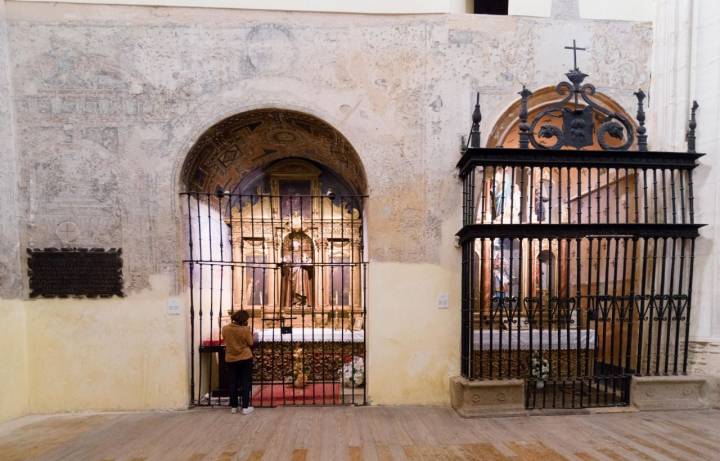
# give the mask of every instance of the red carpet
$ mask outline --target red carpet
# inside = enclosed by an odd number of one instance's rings
[[[315,383],[306,385],[304,388],[296,388],[291,385],[281,384],[263,384],[252,394],[252,402],[254,406],[309,405],[328,405],[341,403],[341,394],[342,390],[340,384],[330,383]]]

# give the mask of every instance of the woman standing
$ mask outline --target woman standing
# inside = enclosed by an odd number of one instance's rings
[[[253,356],[251,348],[254,343],[254,337],[248,325],[249,314],[245,311],[236,311],[231,316],[231,323],[223,327],[222,334],[226,348],[225,359],[229,375],[230,399],[231,413],[237,413],[238,403],[238,385],[240,386],[242,405],[242,413],[247,415],[255,411],[250,404],[250,398],[252,387],[252,372]]]

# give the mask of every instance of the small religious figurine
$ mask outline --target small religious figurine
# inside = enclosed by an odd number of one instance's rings
[[[307,383],[308,379],[307,375],[308,371],[305,366],[304,361],[304,353],[302,347],[297,347],[293,353],[293,386],[297,388],[303,388]]]
[[[546,214],[545,203],[549,201],[549,198],[546,196],[542,196],[540,190],[536,188],[535,193],[535,202],[534,206],[536,217],[538,222],[543,222],[546,218]]]
[[[502,183],[496,179],[494,182],[492,193],[493,211],[493,219],[500,217],[504,212],[504,204],[505,194],[502,188]]]
[[[493,264],[493,281],[492,279],[494,294],[495,297],[503,297],[510,294],[510,284],[509,263],[509,259],[506,259],[501,256],[500,252],[495,254]]]

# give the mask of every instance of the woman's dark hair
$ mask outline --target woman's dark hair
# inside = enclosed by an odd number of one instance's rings
[[[249,315],[246,311],[242,310],[234,312],[231,316],[231,320],[235,323],[239,324],[240,325],[247,325],[248,319],[249,319]]]

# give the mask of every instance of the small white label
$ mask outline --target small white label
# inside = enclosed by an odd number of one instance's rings
[[[172,298],[168,301],[167,308],[167,314],[170,315],[180,315],[180,301],[176,298]]]
[[[440,293],[438,296],[437,301],[437,305],[438,309],[448,309],[448,303],[449,305],[448,297],[448,293]]]

